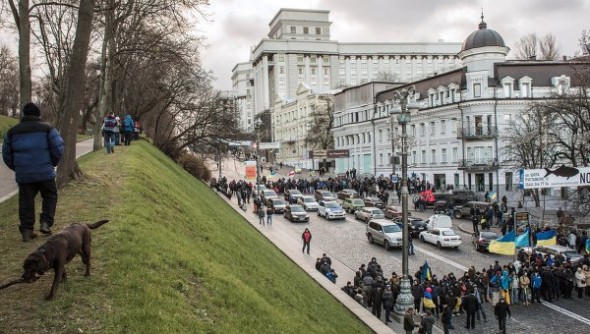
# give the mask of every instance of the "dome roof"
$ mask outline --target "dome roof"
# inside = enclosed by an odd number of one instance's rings
[[[504,41],[500,34],[495,31],[491,29],[487,29],[487,25],[483,19],[483,12],[481,18],[482,20],[479,24],[479,29],[473,32],[467,37],[463,43],[461,51],[463,51],[475,48],[490,46],[498,46],[505,47]]]

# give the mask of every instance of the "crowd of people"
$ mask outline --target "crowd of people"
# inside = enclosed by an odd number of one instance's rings
[[[454,328],[453,322],[460,316],[465,315],[465,327],[471,329],[475,328],[475,320],[487,322],[488,318],[484,304],[493,302],[494,316],[498,321],[499,331],[506,333],[506,317],[511,315],[510,305],[522,305],[528,307],[536,303],[549,302],[563,298],[572,298],[572,292],[576,290],[578,299],[590,298],[590,276],[590,259],[586,253],[580,260],[573,263],[560,256],[552,257],[533,252],[529,255],[523,250],[518,253],[516,261],[501,266],[498,261],[478,271],[472,266],[458,278],[451,272],[440,277],[432,273],[426,262],[414,275],[407,276],[412,286],[411,291],[414,302],[411,312],[422,312],[422,322],[431,317],[440,318],[446,334]],[[391,322],[390,314],[396,304],[400,291],[401,276],[394,272],[387,278],[383,269],[376,259],[372,258],[368,264],[360,266],[353,281],[349,281],[343,290],[358,302],[371,309],[372,313],[380,319],[382,309],[385,314],[385,323]],[[432,327],[426,323],[410,325],[404,320],[405,331],[420,326],[423,333],[430,333]]]
[[[102,125],[102,134],[104,138],[104,145],[108,154],[114,153],[114,147],[122,144],[126,146],[130,145],[131,141],[138,139],[141,131],[141,127],[139,122],[132,119],[131,115],[127,114],[123,119],[117,116],[116,117],[114,112],[110,112],[103,120]]]

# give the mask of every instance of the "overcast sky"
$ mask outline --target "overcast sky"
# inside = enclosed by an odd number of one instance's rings
[[[202,51],[204,66],[213,72],[216,78],[215,87],[224,90],[231,90],[231,70],[239,62],[248,61],[250,48],[268,35],[270,21],[280,8],[317,9],[330,11],[331,39],[342,42],[435,42],[441,39],[448,42],[462,42],[479,25],[482,6],[488,27],[499,32],[508,47],[514,49],[515,43],[522,35],[535,32],[541,36],[550,33],[555,36],[562,54],[572,56],[578,50],[577,41],[581,31],[590,29],[590,0],[416,0],[412,1],[390,0],[210,0],[211,4],[205,10],[210,14],[209,21],[200,23],[199,30],[208,38],[205,42],[207,47]]]

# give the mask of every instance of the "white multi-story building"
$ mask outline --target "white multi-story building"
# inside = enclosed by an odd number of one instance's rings
[[[460,51],[461,44],[444,42],[424,43],[342,43],[331,39],[330,32],[329,10],[281,9],[271,21],[268,36],[251,49],[250,62],[237,64],[233,71],[233,88],[244,101],[241,105],[244,129],[248,129],[255,115],[268,110],[272,113],[279,100],[289,104],[295,99],[301,83],[305,83],[312,91],[318,94],[341,88],[378,80],[405,82],[413,81],[457,68],[460,63],[456,54]]]
[[[412,99],[421,106],[407,126],[409,139],[408,176],[425,180],[438,189],[444,189],[449,185],[469,188],[479,192],[495,191],[499,194],[515,191],[517,180],[514,169],[507,162],[511,157],[506,156],[504,134],[518,114],[526,110],[531,103],[545,100],[553,94],[560,94],[579,84],[575,79],[576,63],[571,61],[506,61],[509,49],[496,31],[489,29],[482,18],[479,28],[467,37],[458,55],[463,67],[392,88],[378,90],[373,88],[375,94],[369,95],[369,84],[347,89],[335,96],[335,126],[333,130],[336,149],[350,149],[350,157],[336,159],[336,174],[354,168],[361,173],[380,175],[400,174],[400,166],[392,163],[391,155],[399,156],[399,126],[390,113],[399,103],[395,98],[395,91],[414,85],[416,93]]]

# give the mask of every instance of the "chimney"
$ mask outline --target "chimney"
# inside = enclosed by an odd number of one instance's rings
[[[563,55],[563,61],[567,61],[567,56],[565,55]]]

